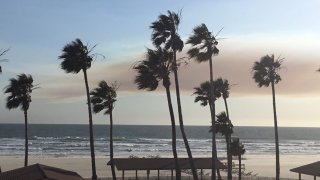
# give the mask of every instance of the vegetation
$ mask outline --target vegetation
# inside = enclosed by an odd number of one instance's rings
[[[252,68],[254,75],[253,73],[253,78],[260,88],[261,87],[263,86],[268,87],[271,83],[272,93],[273,104],[274,124],[275,137],[276,159],[276,180],[279,180],[280,174],[280,169],[279,148],[278,128],[277,121],[276,105],[275,92],[275,84],[279,83],[281,80],[281,76],[280,78],[279,71],[280,71],[283,59],[278,58],[276,59],[275,60],[274,55],[268,56],[270,55],[266,55],[261,58],[259,62],[257,61],[255,62],[253,68]]]
[[[238,176],[239,180],[241,180],[242,171],[241,168],[241,156],[245,153],[245,149],[243,144],[239,141],[239,138],[233,138],[230,144],[230,152],[232,156],[238,156],[239,165]]]
[[[179,65],[177,55],[184,47],[184,43],[178,32],[181,19],[181,12],[166,11],[168,13],[159,15],[157,20],[151,23],[152,34],[151,39],[155,49],[147,49],[146,59],[138,62],[133,68],[137,73],[134,81],[138,88],[153,91],[157,89],[161,80],[166,93],[171,125],[172,141],[172,151],[174,159],[177,180],[181,180],[181,170],[178,162],[176,124],[170,88],[171,84],[170,74],[173,73],[179,121],[179,125],[181,133],[188,156],[192,174],[194,180],[198,180],[198,174],[194,164],[191,150],[184,127],[184,123],[182,110],[178,72]],[[228,167],[228,180],[232,180],[232,156],[238,156],[239,166],[239,180],[241,180],[241,157],[245,152],[244,146],[238,138],[232,139],[233,127],[230,117],[227,100],[230,94],[230,85],[228,80],[220,78],[213,80],[213,57],[219,55],[218,42],[215,35],[210,32],[205,24],[201,24],[193,28],[193,32],[186,42],[192,47],[187,51],[188,57],[200,63],[205,62],[209,62],[209,81],[202,82],[199,87],[194,87],[195,103],[200,102],[201,106],[209,106],[212,123],[210,129],[212,136],[212,160],[211,179],[216,180],[216,170],[220,180],[220,174],[216,166],[217,159],[216,133],[220,133],[225,137],[226,143]],[[104,115],[109,115],[110,121],[110,161],[113,180],[117,180],[114,162],[113,135],[113,112],[117,96],[117,84],[108,85],[107,81],[100,81],[97,88],[90,92],[87,71],[91,68],[91,64],[96,55],[92,53],[95,46],[91,47],[85,44],[79,39],[75,39],[63,47],[62,54],[58,57],[61,62],[61,68],[67,73],[71,73],[76,74],[82,71],[86,90],[88,112],[92,173],[92,179],[97,180],[95,157],[94,145],[92,112],[97,113],[103,111]],[[278,128],[278,124],[276,104],[275,85],[279,83],[281,79],[279,72],[282,68],[283,58],[275,58],[273,54],[261,57],[259,61],[256,61],[252,67],[253,77],[259,88],[271,86],[272,96],[275,140],[276,168],[276,180],[280,179],[280,160]],[[16,77],[9,80],[9,85],[5,87],[4,93],[8,95],[6,102],[6,106],[9,110],[19,108],[23,111],[25,124],[24,130],[25,140],[25,151],[24,166],[28,166],[28,112],[31,102],[31,94],[36,87],[33,83],[33,79],[31,75],[21,74]],[[226,112],[216,113],[216,100],[222,96]],[[0,49],[0,62],[4,62],[8,59],[1,59],[10,49]],[[0,65],[0,75],[3,69]]]
[[[177,63],[177,59],[176,55],[177,51],[182,51],[184,45],[178,33],[178,26],[179,28],[181,13],[177,13],[169,11],[168,10],[167,15],[162,14],[159,16],[157,21],[153,22],[150,27],[153,31],[152,34],[152,39],[154,46],[158,47],[162,45],[165,49],[169,50],[169,49],[173,51],[173,70],[175,82],[177,101],[179,120],[180,128],[183,139],[187,152],[194,180],[198,180],[198,176],[195,168],[190,147],[186,135],[184,128],[184,124],[183,120],[181,104],[179,84],[177,69],[178,68]]]
[[[146,89],[150,91],[156,90],[161,80],[164,87],[165,87],[166,93],[171,122],[172,138],[172,147],[173,155],[175,163],[176,171],[176,179],[181,179],[181,173],[180,168],[178,162],[178,157],[176,147],[176,128],[172,102],[171,98],[170,87],[171,84],[170,79],[170,74],[173,70],[173,52],[159,47],[155,50],[147,49],[146,59],[138,63],[134,68],[138,73],[135,79],[135,83],[138,85],[138,89]]]
[[[193,95],[196,95],[194,102],[200,102],[201,107],[202,106],[207,106],[209,103],[210,112],[212,121],[215,121],[215,119],[212,106],[214,104],[210,101],[216,101],[216,99],[220,97],[220,93],[219,93],[216,88],[214,93],[211,93],[211,89],[210,82],[208,81],[205,82],[200,84],[200,87],[196,87],[194,92]],[[218,179],[221,179],[220,172],[215,166],[216,164],[213,166],[214,170],[213,172],[217,171],[218,177]],[[215,153],[213,157],[214,157],[215,161],[217,161],[217,155],[216,151],[214,151]],[[216,178],[215,173],[211,176],[214,178]],[[213,99],[211,96],[213,94],[215,94]],[[211,131],[210,131],[211,133],[213,132]]]
[[[21,74],[15,79],[15,78],[9,79],[10,83],[9,85],[5,87],[5,94],[9,94],[7,98],[6,106],[9,110],[14,109],[20,107],[20,109],[24,112],[25,126],[25,155],[24,166],[28,166],[28,110],[30,106],[31,100],[31,95],[32,91],[37,88],[33,85],[33,79],[31,75]]]
[[[4,56],[9,50],[10,49],[0,49],[0,57]],[[6,59],[0,59],[0,62],[5,62],[9,60]],[[0,65],[0,75],[2,72],[2,68]]]
[[[214,88],[215,88],[213,84],[213,75],[212,58],[214,55],[218,55],[219,51],[216,46],[218,42],[214,36],[208,29],[205,24],[200,24],[202,25],[197,26],[193,29],[193,33],[189,38],[187,42],[187,44],[191,44],[193,46],[188,52],[190,58],[194,58],[197,62],[204,62],[209,61],[210,75],[210,89],[209,93],[215,91]],[[215,97],[214,92],[213,94],[209,96],[212,100],[210,101],[211,105],[210,104],[210,109],[212,120],[212,125],[213,129],[212,136],[212,159],[213,157],[212,166],[212,179],[215,180],[216,178],[215,172],[216,168],[215,162],[217,157],[216,142],[215,131],[214,133],[215,127]]]
[[[228,106],[227,101],[228,96],[229,98],[230,91],[229,93],[230,87],[228,80],[220,78],[219,78],[214,81],[214,85],[216,89],[216,90],[223,99],[224,101],[226,112],[226,117],[229,123],[230,122],[232,126],[232,124],[230,119]],[[231,139],[231,134],[228,134],[227,132],[226,137],[227,150],[228,166],[228,179],[231,180],[232,178],[232,155],[231,157],[229,150],[230,152],[229,146]]]
[[[115,169],[113,161],[113,114],[114,104],[116,101],[116,96],[117,96],[116,92],[117,88],[118,88],[116,84],[109,86],[106,81],[100,81],[97,88],[90,92],[91,98],[91,102],[93,105],[93,111],[94,113],[98,113],[104,110],[104,114],[109,114],[110,120],[110,148],[110,158],[111,168],[113,180],[117,180],[116,176]]]
[[[91,153],[92,175],[92,179],[95,180],[97,179],[96,171],[95,158],[94,148],[93,129],[92,117],[91,106],[91,102],[89,92],[89,88],[87,74],[87,69],[89,69],[93,60],[94,54],[91,54],[91,52],[94,47],[90,49],[85,45],[84,45],[80,39],[76,39],[73,41],[65,45],[62,51],[62,55],[58,56],[60,57],[58,58],[62,60],[61,64],[61,68],[67,73],[72,73],[76,74],[80,72],[82,70],[84,77],[87,97],[87,101],[89,118],[89,122],[90,144]]]
[[[225,137],[227,154],[228,162],[228,179],[232,179],[232,161],[230,153],[230,143],[231,135],[233,132],[233,124],[232,124],[230,119],[227,116],[225,112],[222,112],[217,115],[217,119],[215,123],[215,132],[218,133],[219,133]],[[211,131],[213,130],[211,126],[210,132]]]

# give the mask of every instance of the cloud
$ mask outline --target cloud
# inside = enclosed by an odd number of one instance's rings
[[[228,79],[231,85],[231,93],[235,96],[268,95],[271,93],[270,88],[258,88],[252,77],[252,73],[251,69],[254,62],[259,60],[264,55],[273,53],[277,56],[284,57],[283,68],[280,73],[282,80],[276,87],[276,93],[280,95],[291,96],[311,96],[320,92],[320,73],[315,72],[318,67],[318,60],[320,57],[314,47],[317,43],[311,39],[305,39],[306,45],[301,47],[291,43],[300,39],[291,40],[286,38],[272,38],[270,39],[253,36],[251,37],[241,37],[223,40],[219,43],[220,54],[213,58],[213,69],[215,78],[220,77]],[[88,77],[91,89],[95,87],[100,80],[105,80],[109,82],[117,81],[120,85],[119,94],[144,92],[138,91],[133,79],[137,73],[132,69],[132,65],[143,58],[143,52],[129,60],[120,61],[119,63],[98,62],[94,64],[92,68],[88,70]],[[41,85],[42,89],[37,92],[37,98],[46,98],[53,101],[71,101],[78,100],[85,97],[85,89],[82,71],[78,74],[63,74],[50,77],[39,77],[42,81]],[[199,86],[200,83],[209,79],[209,68],[208,63],[198,63],[191,60],[188,64],[180,67],[179,72],[179,79],[181,90],[188,95],[192,94],[194,87]],[[179,57],[186,57],[186,51],[179,53]],[[171,77],[172,85],[172,91],[174,87],[173,77]],[[311,47],[307,46],[309,44],[313,45]],[[160,88],[160,91],[164,89]]]

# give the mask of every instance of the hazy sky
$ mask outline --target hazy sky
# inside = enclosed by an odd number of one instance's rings
[[[212,0],[192,1],[183,0],[179,1],[165,0],[158,1],[144,0],[135,1],[129,0],[105,1],[67,0],[38,0],[28,1],[8,0],[2,2],[0,8],[0,48],[11,48],[3,58],[9,58],[10,62],[1,62],[3,72],[0,76],[0,90],[8,84],[8,79],[22,73],[32,74],[34,80],[41,88],[34,91],[32,95],[33,100],[29,110],[29,123],[87,123],[88,119],[83,74],[66,74],[61,68],[58,58],[64,45],[77,38],[92,46],[96,44],[95,52],[102,54],[107,58],[95,60],[88,74],[91,90],[101,79],[110,82],[116,81],[120,83],[114,115],[115,124],[170,124],[166,96],[162,88],[152,92],[138,90],[133,81],[136,73],[132,70],[132,65],[143,58],[147,47],[152,49],[150,24],[157,19],[158,15],[169,10],[175,11],[182,10],[182,17],[179,32],[184,42],[191,35],[193,27],[204,22],[211,31],[217,32],[223,27],[219,43],[220,54],[214,58],[214,76],[227,78],[232,85],[229,99],[230,117],[234,125],[251,126],[272,126],[273,122],[271,88],[258,88],[252,79],[251,69],[254,61],[267,54],[284,57],[284,67],[280,74],[283,80],[276,86],[278,117],[279,126],[303,126],[320,127],[320,73],[316,72],[320,64],[320,10],[320,2],[316,0],[302,1],[283,0],[251,1]],[[182,109],[186,125],[210,125],[209,109],[194,103],[193,88],[209,78],[209,70],[208,63],[199,64],[190,60],[189,64],[180,68],[179,72],[182,94]],[[5,107],[5,95],[0,92],[0,123],[23,123],[23,113],[18,109],[9,111]],[[107,116],[93,115],[95,124],[106,124],[109,120]],[[223,102],[220,98],[217,102],[217,112],[224,110]],[[178,57],[186,57],[187,45]],[[173,101],[175,103],[174,88],[172,85]],[[176,105],[173,110],[177,111]]]

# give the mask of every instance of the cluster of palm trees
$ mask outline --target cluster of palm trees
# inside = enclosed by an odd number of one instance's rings
[[[110,118],[110,159],[113,179],[116,180],[115,170],[113,164],[113,141],[112,137],[113,127],[113,119],[112,114],[116,100],[116,91],[118,87],[116,83],[109,85],[105,81],[101,81],[95,89],[90,92],[88,84],[87,71],[91,66],[91,63],[96,55],[92,53],[93,48],[89,49],[87,45],[84,45],[80,39],[77,39],[65,45],[59,58],[62,60],[61,67],[67,73],[78,73],[82,70],[84,77],[86,90],[89,120],[90,145],[91,155],[92,175],[92,179],[97,180],[95,161],[92,115],[92,109],[96,114],[104,110],[104,114],[109,114]],[[10,79],[10,84],[5,89],[4,93],[8,94],[6,106],[9,109],[18,108],[19,106],[24,113],[25,121],[25,157],[24,166],[28,166],[28,118],[27,114],[31,101],[31,94],[34,89],[38,88],[37,85],[33,85],[33,79],[31,75],[22,74],[15,78]],[[92,103],[93,109],[91,106]]]
[[[150,27],[153,30],[151,38],[156,49],[147,49],[146,58],[138,62],[134,67],[138,74],[135,79],[138,89],[146,89],[150,91],[156,90],[161,80],[166,91],[169,111],[170,115],[172,131],[172,148],[176,169],[176,178],[181,180],[181,174],[178,162],[178,156],[176,148],[176,126],[171,97],[170,88],[171,83],[169,74],[173,73],[176,93],[180,128],[191,166],[193,177],[196,180],[198,179],[196,170],[194,166],[191,150],[184,130],[179,86],[179,82],[177,70],[179,66],[177,62],[177,53],[182,51],[184,44],[178,33],[179,23],[180,25],[181,12],[176,13],[168,10],[167,14],[161,14],[158,18]],[[236,155],[240,157],[239,172],[239,178],[241,178],[241,155],[245,152],[242,144],[237,140],[232,140],[231,135],[233,132],[233,126],[230,119],[227,101],[230,87],[228,80],[220,78],[213,80],[213,57],[219,54],[219,49],[217,48],[218,42],[215,36],[210,32],[205,24],[201,24],[193,29],[193,33],[189,38],[186,43],[192,46],[187,52],[190,59],[194,59],[198,62],[209,62],[209,80],[201,84],[200,87],[196,87],[194,94],[196,95],[195,102],[200,101],[202,106],[209,105],[211,116],[211,120],[212,124],[210,130],[212,134],[212,179],[215,180],[217,167],[216,166],[217,157],[216,142],[216,133],[220,133],[225,136],[227,146],[228,172],[228,180],[232,179],[232,156]],[[253,69],[254,74],[253,78],[257,82],[259,87],[272,85],[272,89],[274,113],[276,152],[276,179],[279,179],[280,170],[279,161],[279,149],[274,87],[281,79],[278,72],[281,68],[282,59],[275,60],[273,55],[268,57],[268,55],[261,58],[260,62],[255,62]],[[217,115],[215,109],[215,102],[219,97],[223,98],[226,110]],[[219,171],[217,171],[220,179]]]
[[[176,148],[176,125],[171,96],[170,85],[171,85],[170,76],[173,72],[176,93],[180,128],[182,136],[187,152],[194,179],[198,180],[197,172],[194,165],[191,150],[184,129],[180,95],[179,82],[177,70],[179,66],[179,62],[177,62],[177,52],[182,51],[184,44],[177,31],[180,23],[181,13],[177,13],[169,11],[165,14],[161,14],[158,18],[150,27],[153,31],[152,32],[151,39],[155,49],[147,49],[146,58],[135,65],[134,69],[138,72],[135,81],[139,89],[145,89],[151,91],[156,90],[161,80],[166,92],[171,123],[172,143],[172,150],[175,164],[176,174],[176,179],[181,179],[181,170],[178,161],[178,156]],[[229,153],[229,147],[233,125],[229,119],[229,113],[226,99],[229,97],[229,86],[228,81],[220,78],[213,82],[213,66],[212,60],[213,56],[218,55],[219,51],[217,47],[218,42],[216,39],[208,29],[205,24],[201,24],[193,29],[193,33],[187,41],[187,44],[191,44],[192,48],[188,52],[189,58],[201,62],[209,61],[210,73],[210,81],[204,82],[197,88],[195,88],[195,93],[197,96],[195,102],[201,101],[201,105],[209,105],[212,119],[212,162],[212,179],[216,179],[216,163],[217,159],[215,134],[218,132],[226,133],[227,150]],[[218,121],[215,120],[216,115],[215,110],[215,102],[217,98],[222,96],[225,103],[227,114],[225,118],[218,116]],[[229,155],[228,162],[230,168],[231,166],[231,155]],[[223,130],[226,124],[229,131]],[[231,167],[228,175],[231,179]]]
[[[113,118],[112,114],[116,100],[116,91],[118,87],[117,84],[108,85],[106,81],[100,81],[97,88],[90,92],[89,89],[87,74],[87,71],[91,66],[93,59],[97,54],[92,53],[95,46],[89,48],[88,45],[84,45],[80,39],[77,39],[64,46],[62,54],[58,58],[62,60],[61,64],[61,68],[67,73],[78,73],[82,70],[84,77],[86,90],[88,110],[89,120],[89,127],[90,145],[91,155],[92,175],[92,179],[95,180],[97,179],[95,159],[94,145],[93,130],[92,113],[92,109],[91,104],[93,104],[93,110],[96,114],[104,110],[104,114],[109,114],[110,118],[110,158],[112,174],[113,180],[116,180],[116,176],[113,161],[113,134],[112,136],[113,128]]]
[[[152,22],[151,26],[152,32],[151,39],[155,49],[147,49],[146,58],[135,65],[134,68],[137,72],[135,79],[138,89],[145,89],[151,91],[156,90],[161,81],[166,92],[172,130],[172,149],[176,172],[176,179],[181,180],[181,171],[178,161],[178,155],[176,147],[176,125],[170,88],[171,84],[171,75],[173,72],[178,113],[179,126],[188,156],[192,172],[193,179],[198,180],[198,176],[194,164],[192,154],[184,128],[179,85],[178,70],[180,63],[177,57],[177,53],[182,51],[184,44],[178,33],[181,16],[181,12],[176,13],[168,10],[167,14],[161,14],[156,21]],[[201,24],[193,29],[193,33],[185,43],[192,46],[188,51],[189,58],[199,62],[209,62],[209,81],[200,84],[200,86],[195,88],[195,102],[201,102],[202,107],[209,105],[211,118],[211,124],[210,131],[212,135],[212,179],[216,180],[216,176],[217,166],[216,133],[220,133],[225,137],[227,148],[228,180],[232,179],[232,156],[239,156],[239,179],[241,179],[241,155],[245,152],[244,148],[239,139],[232,139],[233,127],[230,117],[227,101],[230,93],[230,86],[228,80],[220,78],[213,80],[213,57],[219,54],[217,38],[208,30],[205,24]],[[82,71],[84,76],[88,109],[90,142],[92,173],[92,179],[97,179],[95,160],[93,131],[92,112],[97,113],[102,111],[110,116],[110,156],[112,175],[114,180],[116,180],[116,175],[113,163],[113,116],[112,114],[116,100],[118,86],[116,83],[110,84],[104,81],[99,82],[98,87],[90,92],[88,82],[87,71],[96,55],[92,52],[95,46],[91,47],[82,43],[81,39],[77,39],[65,45],[59,58],[61,61],[61,68],[67,73],[71,73],[76,74]],[[276,179],[280,178],[279,147],[275,95],[275,86],[281,79],[279,73],[283,59],[268,55],[261,58],[260,61],[255,62],[253,68],[253,78],[259,87],[271,85],[272,89],[276,151]],[[25,119],[25,160],[24,165],[27,166],[28,162],[28,119],[27,114],[31,101],[31,94],[34,89],[38,88],[37,85],[33,85],[33,79],[31,75],[22,74],[15,78],[10,79],[10,83],[5,89],[5,93],[8,94],[6,107],[9,109],[20,107],[24,113]],[[215,102],[221,96],[225,105],[225,111],[217,114],[215,108]],[[7,51],[1,51],[0,56]]]

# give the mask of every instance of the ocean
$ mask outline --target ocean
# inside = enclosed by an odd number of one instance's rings
[[[29,154],[32,156],[58,157],[69,156],[90,156],[89,140],[88,133],[89,135],[88,125],[57,125],[31,124],[29,127]],[[115,156],[120,157],[136,156],[141,157],[157,156],[164,157],[172,156],[171,145],[171,126],[132,125],[114,125],[114,150]],[[320,151],[320,128],[313,128],[279,127],[280,145],[280,153],[284,155],[303,155],[318,154]],[[245,148],[248,155],[253,155],[274,154],[275,150],[274,145],[274,131],[273,127],[242,127],[234,127],[234,137],[239,137]],[[20,156],[24,155],[24,124],[0,124],[0,156]],[[192,152],[195,157],[201,157],[206,156],[210,157],[211,153],[211,134],[208,132],[209,128],[204,126],[186,126],[185,128]],[[109,125],[94,125],[95,150],[96,156],[108,156],[109,152]],[[183,141],[181,137],[179,127],[177,127],[177,150],[180,157],[187,156]],[[224,138],[218,135],[217,141],[218,154],[220,158],[226,156],[225,150],[226,146]]]

